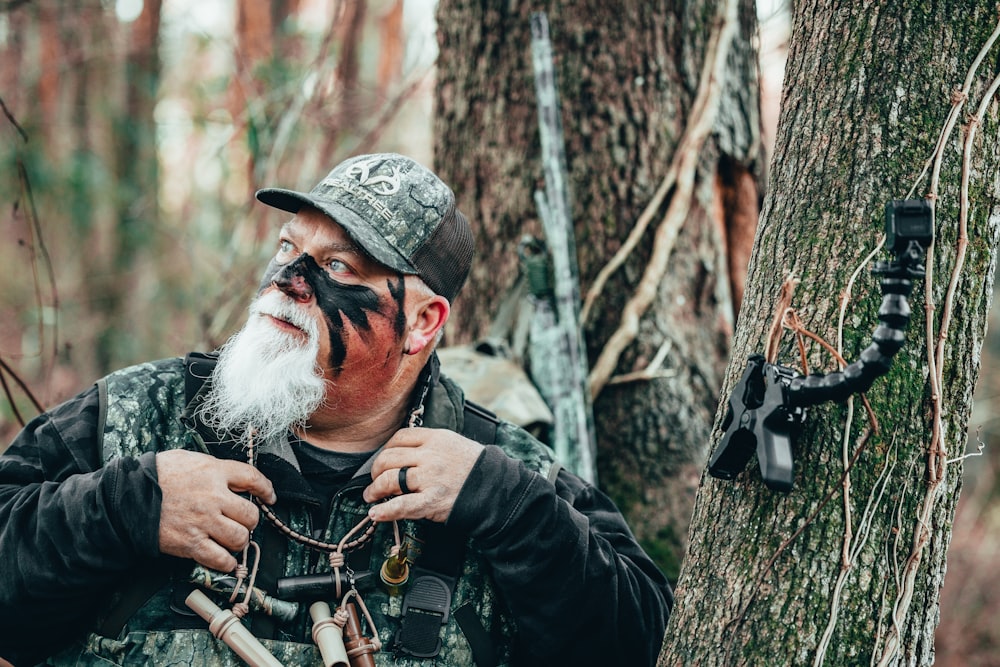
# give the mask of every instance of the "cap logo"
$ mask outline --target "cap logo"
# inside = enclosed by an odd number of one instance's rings
[[[383,159],[375,158],[353,164],[345,171],[345,175],[358,177],[359,183],[378,195],[389,196],[398,192],[401,186],[399,167],[393,166],[391,175],[385,175],[375,176],[370,173],[373,163],[382,163]]]

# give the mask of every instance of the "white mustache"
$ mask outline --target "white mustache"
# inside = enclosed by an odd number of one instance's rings
[[[311,317],[284,294],[276,291],[263,295],[252,302],[249,310],[252,315],[268,316],[285,321],[300,329],[311,338],[317,334],[317,325],[315,319]]]

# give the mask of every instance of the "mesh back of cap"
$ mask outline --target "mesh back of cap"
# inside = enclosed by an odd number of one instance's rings
[[[452,301],[466,281],[470,268],[474,250],[474,242],[470,227],[464,215],[458,209],[453,209],[452,215],[447,216],[417,250],[412,254],[411,261],[421,277],[434,292]]]

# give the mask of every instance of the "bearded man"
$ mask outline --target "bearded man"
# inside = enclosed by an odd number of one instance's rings
[[[378,154],[347,159],[309,192],[261,189],[258,200],[289,213],[243,329],[215,354],[193,354],[122,369],[28,424],[0,459],[0,656],[16,665],[75,664],[319,665],[451,665],[652,664],[656,660],[672,598],[668,583],[636,542],[615,506],[598,490],[560,467],[547,448],[521,429],[464,400],[461,389],[441,374],[434,349],[471,265],[473,238],[451,190],[424,166],[398,154]]]

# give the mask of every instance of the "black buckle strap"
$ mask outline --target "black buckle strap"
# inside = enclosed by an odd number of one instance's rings
[[[440,627],[448,621],[450,604],[455,581],[429,572],[416,569],[414,578],[403,600],[401,625],[394,638],[394,645],[397,651],[418,658],[429,658],[438,655],[441,648]]]
[[[433,658],[441,651],[441,627],[449,621],[449,611],[457,580],[460,575],[466,552],[465,538],[441,524],[423,522],[423,545],[418,565],[414,568],[412,581],[403,599],[400,627],[394,636],[392,645],[395,652],[419,658]],[[455,611],[455,620],[470,646],[477,667],[493,667],[497,664],[495,644],[483,626],[482,622],[470,605],[464,605]]]

